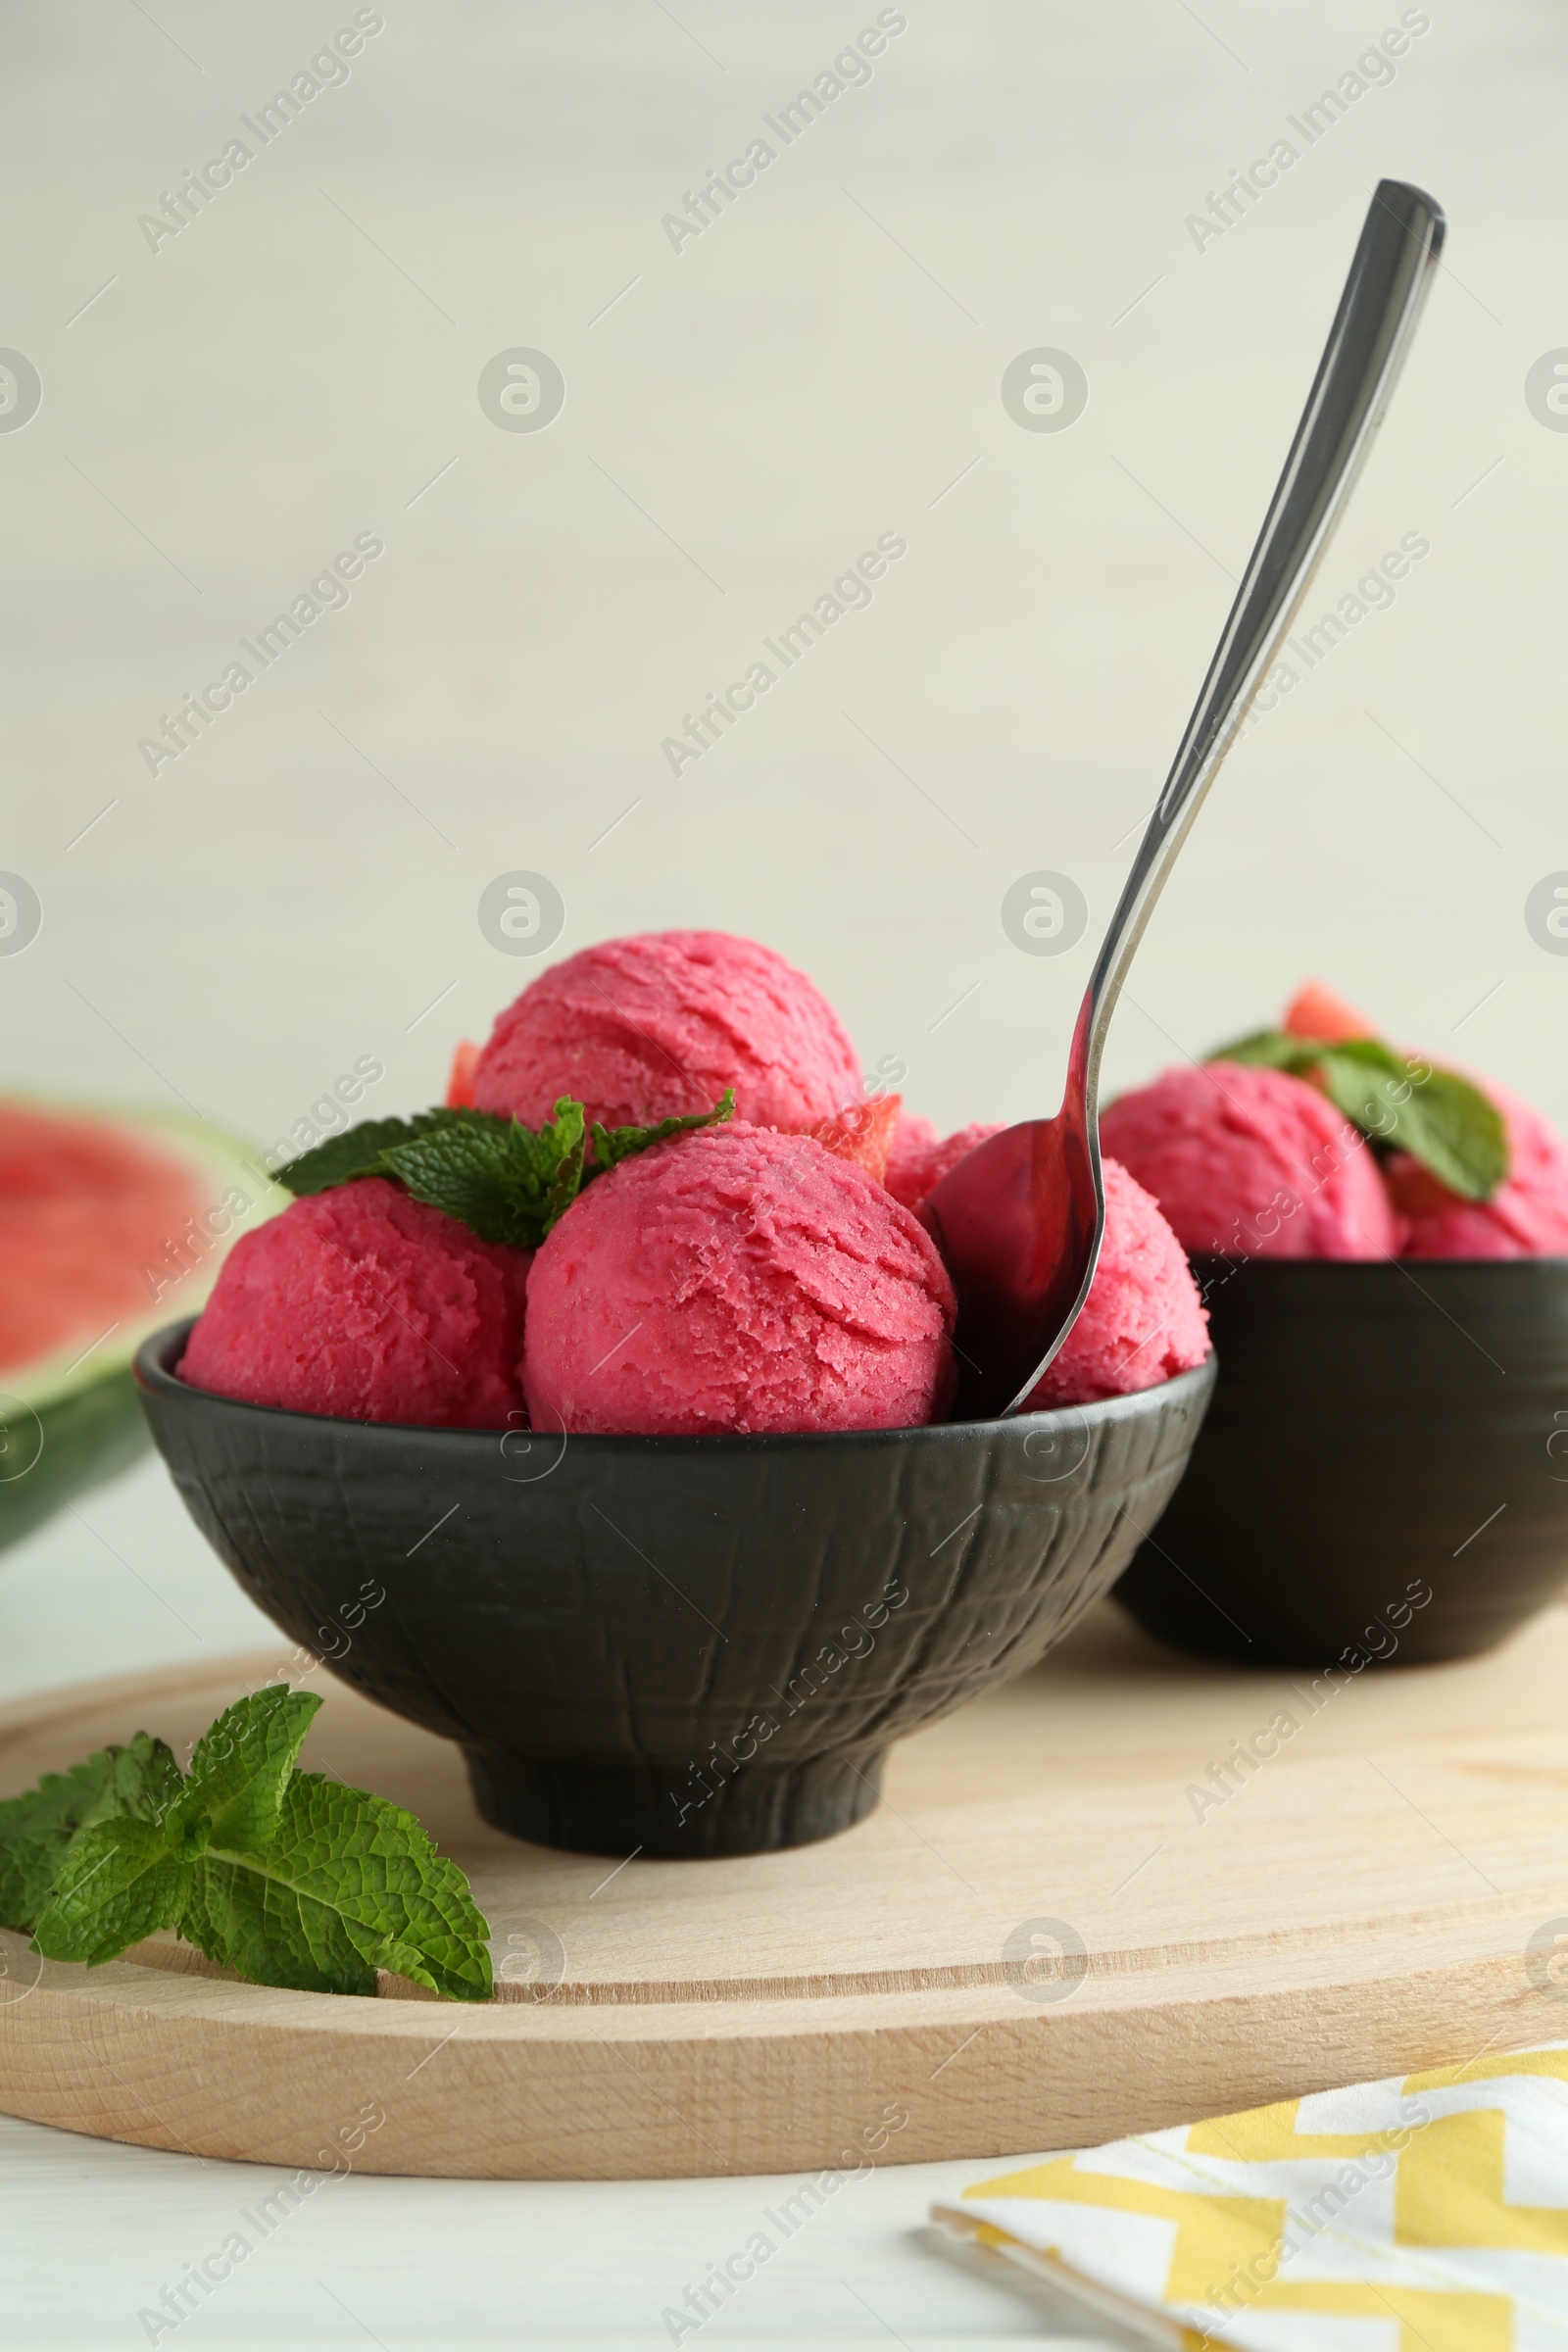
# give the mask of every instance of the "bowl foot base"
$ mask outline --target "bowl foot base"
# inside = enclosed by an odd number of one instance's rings
[[[842,1751],[789,1765],[742,1764],[722,1778],[714,1765],[686,1764],[665,1773],[654,1762],[643,1768],[529,1759],[493,1750],[464,1749],[476,1806],[487,1823],[514,1837],[547,1846],[621,1857],[687,1858],[756,1854],[813,1842],[852,1827],[876,1808],[886,1749]]]

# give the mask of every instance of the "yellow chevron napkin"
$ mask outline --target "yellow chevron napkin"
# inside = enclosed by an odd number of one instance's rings
[[[1568,2042],[1331,2092],[1114,2143],[996,2177],[966,2191],[958,2207],[933,2207],[934,2220],[1042,2275],[1099,2314],[1163,2347],[1239,2346],[1250,2352],[1568,2352]]]

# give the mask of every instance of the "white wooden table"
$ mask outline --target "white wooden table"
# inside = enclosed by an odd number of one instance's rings
[[[0,125],[10,236],[1,342],[39,370],[39,413],[0,440],[7,737],[0,861],[38,890],[44,929],[0,970],[5,1075],[192,1102],[264,1139],[287,1128],[359,1054],[386,1064],[376,1109],[428,1102],[449,1055],[528,975],[480,934],[476,902],[498,873],[545,872],[567,909],[558,953],[620,929],[693,922],[758,933],[812,971],[843,1009],[869,1068],[899,1062],[910,1102],[949,1123],[1049,1108],[1089,955],[1193,697],[1298,410],[1372,183],[1385,171],[1422,180],[1451,212],[1449,256],[1391,424],[1319,585],[1327,611],[1409,533],[1431,551],[1258,720],[1216,790],[1147,941],[1110,1051],[1117,1084],[1257,1024],[1317,969],[1397,1034],[1492,1067],[1568,1121],[1561,1039],[1568,966],[1526,931],[1527,893],[1568,860],[1561,819],[1560,564],[1568,437],[1525,402],[1527,372],[1567,341],[1562,15],[1548,0],[1436,0],[1391,70],[1354,68],[1402,9],[1141,0],[1115,11],[909,0],[873,67],[788,143],[762,130],[879,13],[816,0],[765,12],[702,0],[385,8],[347,72],[264,141],[249,123],[356,13],[280,0],[264,12],[206,12],[192,0],[18,0],[0,30]],[[180,2333],[194,2345],[660,2344],[662,2308],[744,2234],[768,2182],[534,2186],[352,2179],[296,2218]],[[144,2342],[137,2310],[215,2241],[255,2184],[236,2171],[0,2124],[0,2275],[11,2341],[61,2347]],[[0,1691],[249,1643],[257,1623],[147,1468],[0,1567]],[[930,2246],[922,2213],[973,2171],[943,2166],[860,2182],[705,2334],[712,2341],[961,2345],[1069,2330],[1033,2297]],[[885,531],[908,551],[702,759],[673,769],[662,745]],[[1019,955],[998,915],[1007,886],[1038,869],[1067,871],[1090,904],[1089,935],[1059,958]],[[1065,432],[1024,430],[1001,400],[1008,364],[1039,348],[1066,350],[1088,377],[1088,408]],[[519,347],[551,356],[566,404],[544,431],[502,431],[479,403],[480,371]],[[239,651],[363,532],[385,552],[268,667]],[[239,657],[247,690],[154,776],[138,745]],[[662,220],[760,134],[775,159],[700,235],[673,239]],[[140,222],[236,135],[251,157],[172,238]],[[1282,137],[1298,155],[1217,237],[1189,220]],[[1347,76],[1364,83],[1310,140],[1288,126]]]

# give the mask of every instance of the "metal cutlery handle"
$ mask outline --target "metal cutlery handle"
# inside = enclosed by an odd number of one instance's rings
[[[1190,825],[1291,625],[1372,446],[1418,321],[1445,234],[1445,216],[1435,201],[1413,185],[1383,179],[1375,191],[1321,362],[1276,490],[1199,698],[1096,962],[1075,1031],[1068,1086],[1084,1083],[1093,1136],[1101,1054],[1110,1016],[1150,912]]]

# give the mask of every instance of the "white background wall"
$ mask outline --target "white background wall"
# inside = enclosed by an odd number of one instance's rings
[[[1145,946],[1110,1053],[1117,1085],[1267,1017],[1302,973],[1320,970],[1399,1034],[1494,1067],[1568,1119],[1568,1080],[1553,1057],[1568,971],[1525,934],[1525,894],[1568,858],[1561,791],[1560,545],[1568,442],[1526,410],[1526,369],[1567,337],[1562,18],[1547,4],[1436,0],[1390,85],[1371,89],[1235,226],[1198,251],[1185,217],[1270,142],[1401,13],[1393,3],[1134,0],[1113,10],[909,0],[907,30],[715,224],[674,253],[661,218],[873,19],[870,5],[385,6],[385,29],[197,220],[152,252],[137,219],[294,74],[353,8],[84,5],[11,11],[1,112],[9,245],[4,333],[43,376],[40,413],[0,444],[7,733],[4,855],[43,898],[41,936],[0,968],[6,1065],[12,1074],[188,1100],[266,1137],[362,1051],[389,1065],[377,1109],[430,1100],[455,1035],[483,1029],[530,969],[480,937],[475,902],[499,870],[545,871],[568,907],[556,955],[626,928],[703,923],[758,933],[813,973],[841,1007],[867,1060],[900,1054],[911,1102],[948,1122],[1054,1107],[1065,1037],[1097,937],[1190,707],[1305,393],[1373,181],[1414,176],[1449,208],[1449,254],[1390,425],[1319,585],[1329,603],[1411,529],[1432,554],[1241,747],[1215,791]],[[885,529],[910,553],[717,748],[673,779],[660,740]],[[352,594],[155,781],[136,743],[363,529],[387,543]],[[1091,933],[1058,960],[1023,956],[1000,926],[1004,887],[1034,867],[1066,869],[1089,896]],[[1033,345],[1065,347],[1089,374],[1088,412],[1064,433],[1020,430],[998,393],[1004,365]],[[513,345],[542,347],[565,373],[565,410],[541,433],[499,431],[475,397],[483,363]]]

